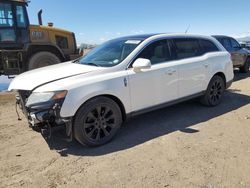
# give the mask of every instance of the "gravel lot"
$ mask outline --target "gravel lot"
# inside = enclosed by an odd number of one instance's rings
[[[139,116],[125,123],[117,137],[109,144],[96,148],[83,147],[75,141],[69,143],[65,140],[64,131],[56,132],[51,140],[46,142],[40,133],[33,131],[28,127],[25,119],[17,121],[14,105],[13,95],[5,94],[0,94],[0,187],[87,187],[99,188],[122,187],[199,187],[203,188],[224,187],[240,188],[245,187],[250,187],[250,74],[240,74],[236,72],[235,81],[230,89],[225,95],[223,102],[218,107],[210,108],[202,106],[194,100]]]

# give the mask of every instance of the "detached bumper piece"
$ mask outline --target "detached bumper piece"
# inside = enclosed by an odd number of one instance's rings
[[[65,127],[66,127],[66,135],[70,138],[66,140],[71,141],[73,137],[72,134],[72,122],[71,118],[62,118],[60,115],[61,106],[62,106],[64,99],[62,100],[51,101],[35,104],[28,106],[25,105],[25,100],[23,96],[19,92],[19,96],[16,96],[16,98],[17,104],[25,115],[28,120],[30,127],[35,130],[41,132],[46,139],[50,139],[54,131],[61,129]]]

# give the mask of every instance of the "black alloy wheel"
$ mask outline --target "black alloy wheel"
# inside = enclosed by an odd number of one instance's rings
[[[96,146],[104,144],[111,140],[116,134],[120,127],[122,122],[122,118],[121,111],[119,107],[112,99],[105,97],[99,97],[93,99],[89,101],[80,108],[75,116],[74,131],[75,138],[82,144],[92,146]]]
[[[224,91],[224,84],[220,81],[222,80],[218,79],[214,81],[211,86],[210,89],[209,95],[211,103],[213,104],[211,105],[215,105],[218,104],[218,103],[221,99],[222,95]]]
[[[97,105],[93,110],[89,112],[84,120],[83,124],[85,133],[90,140],[98,141],[108,136],[109,136],[112,131],[113,128],[115,128],[115,118],[113,110],[108,107],[109,106],[101,105]]]
[[[225,90],[225,83],[224,79],[220,76],[219,75],[215,75],[210,81],[207,89],[205,94],[201,99],[201,103],[207,106],[215,106],[219,104],[220,104],[221,100]]]

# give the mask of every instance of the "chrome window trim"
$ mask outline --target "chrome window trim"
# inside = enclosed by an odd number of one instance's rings
[[[141,49],[137,52],[135,56],[131,59],[127,65],[127,66],[125,70],[126,70],[130,69],[130,66],[131,64],[142,51],[151,44],[158,41],[163,40],[171,40],[180,38],[195,39],[199,40],[202,39],[207,40],[211,42],[218,48],[218,52],[221,52],[221,50],[214,41],[207,38],[192,36],[163,36],[165,37],[161,37],[153,40],[149,42]],[[206,53],[199,56],[195,56],[197,57],[200,57],[206,54],[208,53]],[[182,58],[184,59],[180,59],[178,60],[189,59],[187,58]],[[173,61],[172,59],[171,61]]]

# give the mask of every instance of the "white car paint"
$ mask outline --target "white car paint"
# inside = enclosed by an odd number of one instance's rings
[[[55,80],[68,77],[75,75],[88,73],[94,71],[99,70],[104,68],[92,66],[82,65],[75,63],[70,62],[66,62],[64,63],[58,64],[45,67],[26,72],[17,76],[11,83],[10,87],[9,85],[9,90],[14,90],[12,89],[19,90],[32,90],[36,87],[42,84]]]
[[[161,34],[150,37],[145,40],[125,59],[119,64],[113,67],[105,68],[75,64],[70,62],[62,64],[47,67],[28,72],[16,77],[10,85],[9,90],[33,90],[33,92],[43,92],[50,91],[67,90],[68,92],[60,112],[61,117],[69,117],[74,116],[80,106],[88,100],[96,96],[103,95],[111,95],[116,97],[123,103],[126,114],[141,110],[160,104],[204,91],[205,91],[211,78],[217,73],[221,72],[225,74],[227,83],[233,79],[233,73],[232,62],[230,58],[230,54],[226,51],[218,41],[211,37],[197,35],[183,34]],[[164,38],[171,38],[173,37],[196,37],[206,39],[212,41],[221,50],[218,52],[208,53],[202,56],[152,65],[151,69],[144,69],[140,72],[136,72],[133,68],[128,68],[130,63],[137,54],[150,42]]]
[[[131,105],[132,111],[137,111],[137,110],[146,108],[176,99],[178,96],[178,74],[177,67],[174,62],[169,62],[167,63],[163,63],[154,65],[149,69],[142,70],[141,72],[135,72],[132,68],[128,70],[128,76],[130,89]]]

